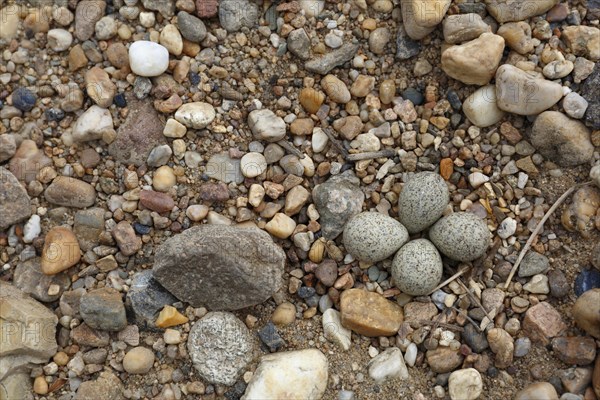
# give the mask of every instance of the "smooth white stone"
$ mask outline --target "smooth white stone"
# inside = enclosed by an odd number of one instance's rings
[[[481,128],[490,126],[495,124],[501,120],[505,115],[505,112],[499,109],[496,102],[496,89],[494,85],[488,85],[483,87],[482,87],[469,96],[463,104],[463,111],[469,120],[475,125]]]
[[[114,126],[112,116],[109,110],[93,104],[89,109],[79,116],[73,128],[72,133],[73,140],[77,142],[82,142],[101,139],[104,132],[114,129]]]
[[[132,72],[139,76],[150,77],[159,76],[167,70],[169,63],[169,52],[163,45],[149,41],[138,41],[131,44],[129,50],[129,59]]]
[[[409,374],[400,349],[396,347],[392,347],[387,349],[382,353],[377,356],[370,361],[368,370],[369,376],[377,382],[382,382],[390,379],[394,379],[398,378],[402,380],[405,380],[409,378]]]

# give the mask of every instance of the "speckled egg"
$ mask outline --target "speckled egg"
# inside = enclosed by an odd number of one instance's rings
[[[444,180],[439,174],[430,172],[421,172],[413,175],[405,184],[399,196],[398,204],[399,210],[399,220],[407,229],[411,233],[417,233],[429,227],[441,217],[443,212],[449,201],[449,190]]]
[[[429,231],[429,238],[443,254],[452,259],[465,262],[474,260],[482,256],[487,250],[491,235],[484,220],[471,213],[463,212],[456,212],[440,219]]]
[[[358,260],[369,262],[376,262],[387,258],[394,254],[397,250],[409,240],[408,232],[402,224],[393,218],[376,212],[364,212],[356,215],[347,222],[344,228],[343,235],[343,242],[346,250]]]
[[[398,289],[407,294],[415,296],[425,295],[432,291],[439,283],[442,277],[443,271],[443,266],[441,257],[437,249],[429,240],[423,239],[417,239],[409,242],[399,249],[394,258],[392,266],[392,275]]]

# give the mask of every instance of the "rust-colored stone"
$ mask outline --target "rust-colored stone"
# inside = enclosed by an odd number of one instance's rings
[[[451,176],[454,171],[453,166],[454,165],[452,159],[448,158],[445,158],[440,161],[440,174],[445,180],[449,180]]]
[[[523,329],[532,341],[540,342],[545,346],[549,344],[551,339],[564,333],[567,328],[566,324],[564,323],[560,314],[553,306],[546,302],[542,302],[532,307],[526,312],[523,324]]]
[[[175,205],[174,200],[168,195],[164,193],[148,190],[142,190],[140,193],[140,201],[143,206],[153,211],[160,213],[171,211]]]
[[[382,296],[376,293],[360,289],[349,289],[342,293],[340,301],[341,317],[343,326],[365,336],[371,337],[395,335],[399,329],[403,321],[403,311],[400,306],[386,299]]]

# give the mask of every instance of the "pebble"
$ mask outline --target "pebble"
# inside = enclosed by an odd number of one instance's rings
[[[515,219],[508,217],[503,220],[498,228],[497,233],[499,237],[503,239],[507,239],[513,235],[515,234],[517,227],[517,222]]]
[[[443,33],[445,42],[451,44],[458,44],[478,38],[482,34],[486,32],[490,32],[491,28],[488,24],[484,22],[479,14],[471,13],[465,14],[448,15],[443,22]]]
[[[127,322],[125,312],[125,308],[120,293],[111,288],[100,288],[88,292],[81,297],[79,309],[82,318],[89,327],[100,330],[107,331],[119,331],[123,329],[127,326]]]
[[[88,183],[71,177],[63,176],[57,176],[46,189],[44,193],[44,196],[47,201],[53,204],[61,206],[77,208],[84,208],[92,206],[95,202],[96,198],[96,192],[93,186]]]
[[[105,14],[106,8],[106,1],[90,0],[84,0],[77,3],[75,14],[75,35],[80,42],[83,42],[89,39],[94,35],[96,22]]]
[[[82,114],[79,117],[75,123],[72,130],[72,137],[75,142],[83,142],[102,139],[105,133],[113,130],[114,128],[112,116],[109,110],[105,108],[96,105],[92,105]]]
[[[205,129],[215,119],[216,113],[214,107],[208,103],[200,102],[194,102],[190,103],[186,103],[179,108],[175,114],[175,119],[182,124],[189,128],[196,129]]]
[[[155,322],[156,327],[160,328],[164,328],[181,325],[186,323],[190,320],[176,309],[177,308],[167,305],[166,304],[160,312]]]
[[[548,282],[548,276],[541,274],[537,274],[539,275],[534,275],[531,279],[527,284],[523,285],[523,289],[531,293],[536,294],[549,294],[550,290]]]
[[[487,127],[495,124],[503,119],[505,115],[505,112],[499,109],[496,102],[496,89],[494,85],[487,85],[478,89],[465,100],[462,108],[465,115],[473,124],[481,128]]]
[[[154,189],[160,192],[165,192],[167,191],[176,184],[176,177],[171,167],[165,165],[160,167],[155,171],[153,175],[152,184]]]
[[[451,77],[467,84],[487,85],[494,75],[499,65],[503,53],[504,45],[504,40],[502,37],[489,32],[485,32],[475,39],[461,45],[456,45],[448,48],[442,53],[441,66],[445,73]]]
[[[447,185],[441,176],[437,174],[429,172],[420,172],[413,175],[405,184],[399,196],[398,203],[399,210],[398,217],[401,223],[405,226],[409,233],[417,233],[427,228],[437,221],[441,216],[449,201],[449,193]]]
[[[134,274],[131,285],[127,295],[126,302],[129,308],[133,311],[133,315],[137,324],[142,328],[151,328],[155,327],[155,321],[157,316],[164,306],[172,304],[178,300],[159,284],[152,276],[152,270],[145,270]]]
[[[221,27],[229,32],[236,32],[245,27],[253,30],[257,25],[260,14],[256,4],[247,0],[219,0],[218,13]]]
[[[573,307],[572,312],[573,317],[578,327],[597,339],[600,339],[600,288],[596,288],[587,291],[578,298]]]
[[[296,222],[290,217],[283,213],[276,213],[272,219],[265,225],[265,229],[272,235],[280,239],[285,239],[291,236],[294,231],[296,227]]]
[[[584,116],[589,104],[582,96],[575,92],[571,92],[564,97],[562,104],[566,114],[570,117],[576,119],[580,119]]]
[[[466,344],[476,353],[481,353],[490,346],[489,345],[485,332],[480,332],[471,324],[467,324],[464,328],[463,336],[462,336]]]
[[[324,75],[328,74],[332,69],[345,63],[352,59],[356,55],[359,46],[356,44],[346,43],[339,48],[329,52],[320,57],[311,59],[304,64],[307,71]]]
[[[563,321],[561,315],[553,306],[546,302],[540,302],[540,303],[528,309],[522,324],[523,330],[533,342],[539,342],[545,345],[549,345],[551,339],[564,333],[567,327]]]
[[[534,42],[531,37],[532,33],[530,25],[526,22],[520,21],[518,22],[512,22],[501,25],[498,29],[497,34],[501,36],[505,39],[507,46],[519,53],[524,55],[530,53],[534,50]]]
[[[556,60],[547,64],[543,69],[543,75],[547,78],[552,80],[557,79],[563,78],[569,75],[574,69],[574,65],[572,61],[568,60]]]
[[[487,339],[491,349],[495,356],[495,360],[494,365],[498,368],[503,369],[512,365],[514,352],[514,343],[510,334],[503,329],[499,328],[492,328],[487,333]]]
[[[95,33],[96,39],[101,40],[108,40],[115,36],[117,33],[118,26],[116,21],[113,17],[109,16],[104,16],[97,21],[95,25]]]
[[[62,29],[52,29],[48,31],[47,37],[48,45],[53,51],[60,52],[67,50],[72,44],[73,38],[70,32],[66,30]]]
[[[310,196],[310,192],[302,186],[295,186],[288,192],[285,201],[284,211],[286,215],[292,216],[300,212],[301,210],[308,201]]]
[[[59,226],[53,228],[46,234],[41,259],[41,269],[44,274],[49,275],[53,275],[63,271],[78,263],[81,257],[80,252],[80,248],[76,237],[69,228]]]
[[[306,60],[310,58],[310,49],[311,47],[310,40],[304,28],[300,28],[294,30],[289,33],[287,40],[287,46],[289,51],[294,55],[302,60]]]
[[[342,292],[340,299],[340,308],[342,324],[345,327],[357,333],[368,337],[387,336],[392,336],[396,334],[403,321],[402,307],[386,299],[379,294],[360,289],[349,289]]]
[[[516,394],[514,400],[536,400],[540,399],[555,400],[559,399],[557,392],[553,385],[547,382],[537,382],[532,384],[531,384]]]
[[[572,337],[557,337],[552,340],[552,350],[560,360],[569,365],[587,365],[593,363],[596,357],[596,347],[593,337],[574,336]]]
[[[577,26],[566,26],[562,31],[561,38],[574,55],[585,57],[593,61],[600,61],[600,29],[592,26],[579,25]]]
[[[529,277],[534,275],[541,274],[548,270],[548,268],[551,266],[547,257],[539,253],[531,251],[526,254],[521,263],[518,270],[518,277]]]
[[[355,215],[345,226],[343,233],[343,240],[346,250],[358,260],[369,262],[377,262],[385,259],[389,257],[393,254],[409,240],[408,232],[404,226],[392,218],[379,213],[366,212]]]
[[[312,114],[316,114],[319,109],[324,101],[325,97],[323,93],[312,88],[304,88],[299,92],[298,100],[302,106],[308,113]]]
[[[539,115],[536,119],[532,128],[530,137],[531,143],[543,156],[561,166],[574,166],[586,163],[592,159],[594,148],[590,140],[590,133],[586,126],[580,122],[569,118],[560,112],[554,111],[546,111]]]
[[[177,21],[180,33],[186,39],[193,42],[200,42],[206,38],[207,34],[207,30],[202,20],[184,11],[180,11],[177,15]]]
[[[274,114],[271,110],[265,109],[258,110],[255,110],[249,113],[248,118],[248,124],[254,135],[255,139],[270,142],[275,142],[283,139],[286,135],[286,125],[283,119]]]
[[[371,52],[375,54],[380,55],[384,54],[387,45],[391,38],[391,34],[389,28],[381,27],[377,28],[370,33],[368,41]]]
[[[169,51],[163,46],[157,43],[146,41],[136,41],[129,46],[129,62],[132,72],[139,76],[148,77],[152,77],[161,75],[167,70],[169,63]]]
[[[142,243],[140,238],[136,236],[135,232],[131,224],[127,221],[121,221],[114,227],[111,233],[115,240],[117,244],[122,255],[127,256],[131,256],[138,252],[141,249]]]
[[[558,102],[563,97],[563,90],[561,85],[557,83],[536,77],[511,65],[505,64],[498,68],[496,75],[496,92],[498,108],[502,110],[520,115],[532,115],[539,114]],[[534,91],[527,88],[538,88]],[[515,93],[523,93],[515,97]]]
[[[426,1],[422,0],[412,0],[404,2],[401,8],[403,24],[408,36],[414,40],[421,40],[435,29],[436,25],[440,23],[445,15],[450,5],[450,1],[445,0],[437,3],[435,7],[429,9]],[[428,12],[422,12],[427,8]]]
[[[477,216],[471,213],[463,212],[456,212],[440,219],[429,231],[429,236],[434,245],[445,255],[453,259],[460,261],[472,261],[484,255],[488,247],[491,236],[485,222]]]
[[[0,214],[3,216],[0,219],[0,230],[6,230],[11,226],[28,218],[31,214],[30,198],[25,189],[11,172],[0,166]]]
[[[425,295],[432,291],[439,283],[441,279],[443,271],[442,259],[439,253],[433,244],[425,239],[415,239],[402,246],[395,256],[392,265],[392,274],[397,287],[404,293],[415,296]]]
[[[231,158],[228,153],[219,153],[212,156],[206,164],[206,175],[212,178],[220,181],[226,183],[234,182],[239,183],[243,182],[244,177],[241,171],[241,160]]]
[[[183,48],[183,40],[181,35],[176,25],[170,24],[165,25],[160,33],[159,43],[166,48],[169,53],[177,56],[181,55]]]
[[[341,174],[332,176],[325,182],[317,185],[313,188],[312,195],[313,201],[317,210],[320,215],[321,230],[324,238],[330,240],[334,239],[342,232],[345,225],[348,220],[361,211],[365,196],[359,187],[359,179],[350,171],[346,171]]]
[[[87,93],[97,105],[104,108],[108,108],[112,103],[117,90],[116,85],[111,81],[107,72],[101,68],[93,67],[85,73],[85,85]]]
[[[325,1],[321,0],[299,0],[299,4],[301,9],[307,17],[315,17],[319,15],[324,9]]]
[[[514,348],[514,357],[523,357],[529,353],[531,346],[531,342],[529,338],[527,337],[522,337],[524,338],[519,338],[515,341]]]
[[[28,89],[26,88],[20,87],[12,92],[11,97],[12,101],[12,105],[18,109],[24,112],[30,111],[35,105],[37,100],[37,96]]]
[[[234,384],[252,358],[254,347],[253,339],[249,330],[235,315],[225,312],[210,312],[191,327],[187,342],[187,349],[194,366],[201,377],[210,383],[230,386]]]
[[[371,76],[363,75],[361,73],[351,85],[350,92],[353,96],[361,98],[362,97],[366,97],[374,88],[375,82],[375,78]]]
[[[595,269],[583,269],[580,273],[576,278],[574,284],[574,292],[577,297],[581,296],[586,291],[596,288],[600,288],[600,272]]]
[[[144,374],[148,373],[154,364],[155,358],[153,351],[147,348],[143,347],[134,347],[126,353],[123,359],[123,367],[126,372],[130,374]]]
[[[325,338],[345,350],[349,350],[351,346],[351,331],[342,325],[340,312],[332,308],[328,308],[323,313],[322,320],[323,330],[323,334]]]
[[[474,400],[479,398],[482,393],[483,387],[482,379],[480,374],[475,368],[466,368],[468,369],[463,369],[452,372],[448,380],[448,389],[451,400]]]
[[[158,167],[167,164],[173,153],[171,147],[166,144],[165,145],[161,145],[154,148],[150,153],[147,160],[146,164],[151,167]]]
[[[282,302],[284,303],[279,304],[273,313],[271,319],[274,324],[278,326],[284,326],[292,324],[296,318],[296,307],[292,303],[286,302]]]
[[[380,383],[390,380],[400,379],[401,380],[407,380],[409,376],[408,370],[405,364],[401,350],[396,347],[391,347],[374,357],[368,364],[368,371],[369,375],[375,382]]]
[[[328,376],[328,362],[326,356],[320,351],[316,349],[307,349],[303,350],[279,352],[262,356],[258,367],[249,382],[244,395],[244,399],[280,399],[289,397],[290,393],[299,399],[322,398],[327,386]]]
[[[460,352],[453,350],[449,347],[444,347],[440,346],[433,350],[428,350],[426,353],[426,359],[432,371],[438,374],[444,374],[452,371],[461,366],[464,358]]]

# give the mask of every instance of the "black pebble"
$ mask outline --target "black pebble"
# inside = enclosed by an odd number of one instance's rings
[[[596,288],[600,288],[600,271],[593,269],[584,269],[580,273],[575,280],[574,285],[574,292],[577,297],[581,296],[586,291]]]
[[[123,108],[127,106],[127,102],[124,94],[122,93],[118,93],[114,98],[114,102],[117,107]]]
[[[32,109],[35,105],[37,99],[36,95],[29,90],[25,88],[17,88],[12,94],[12,98],[13,106],[22,111],[28,111]]]

